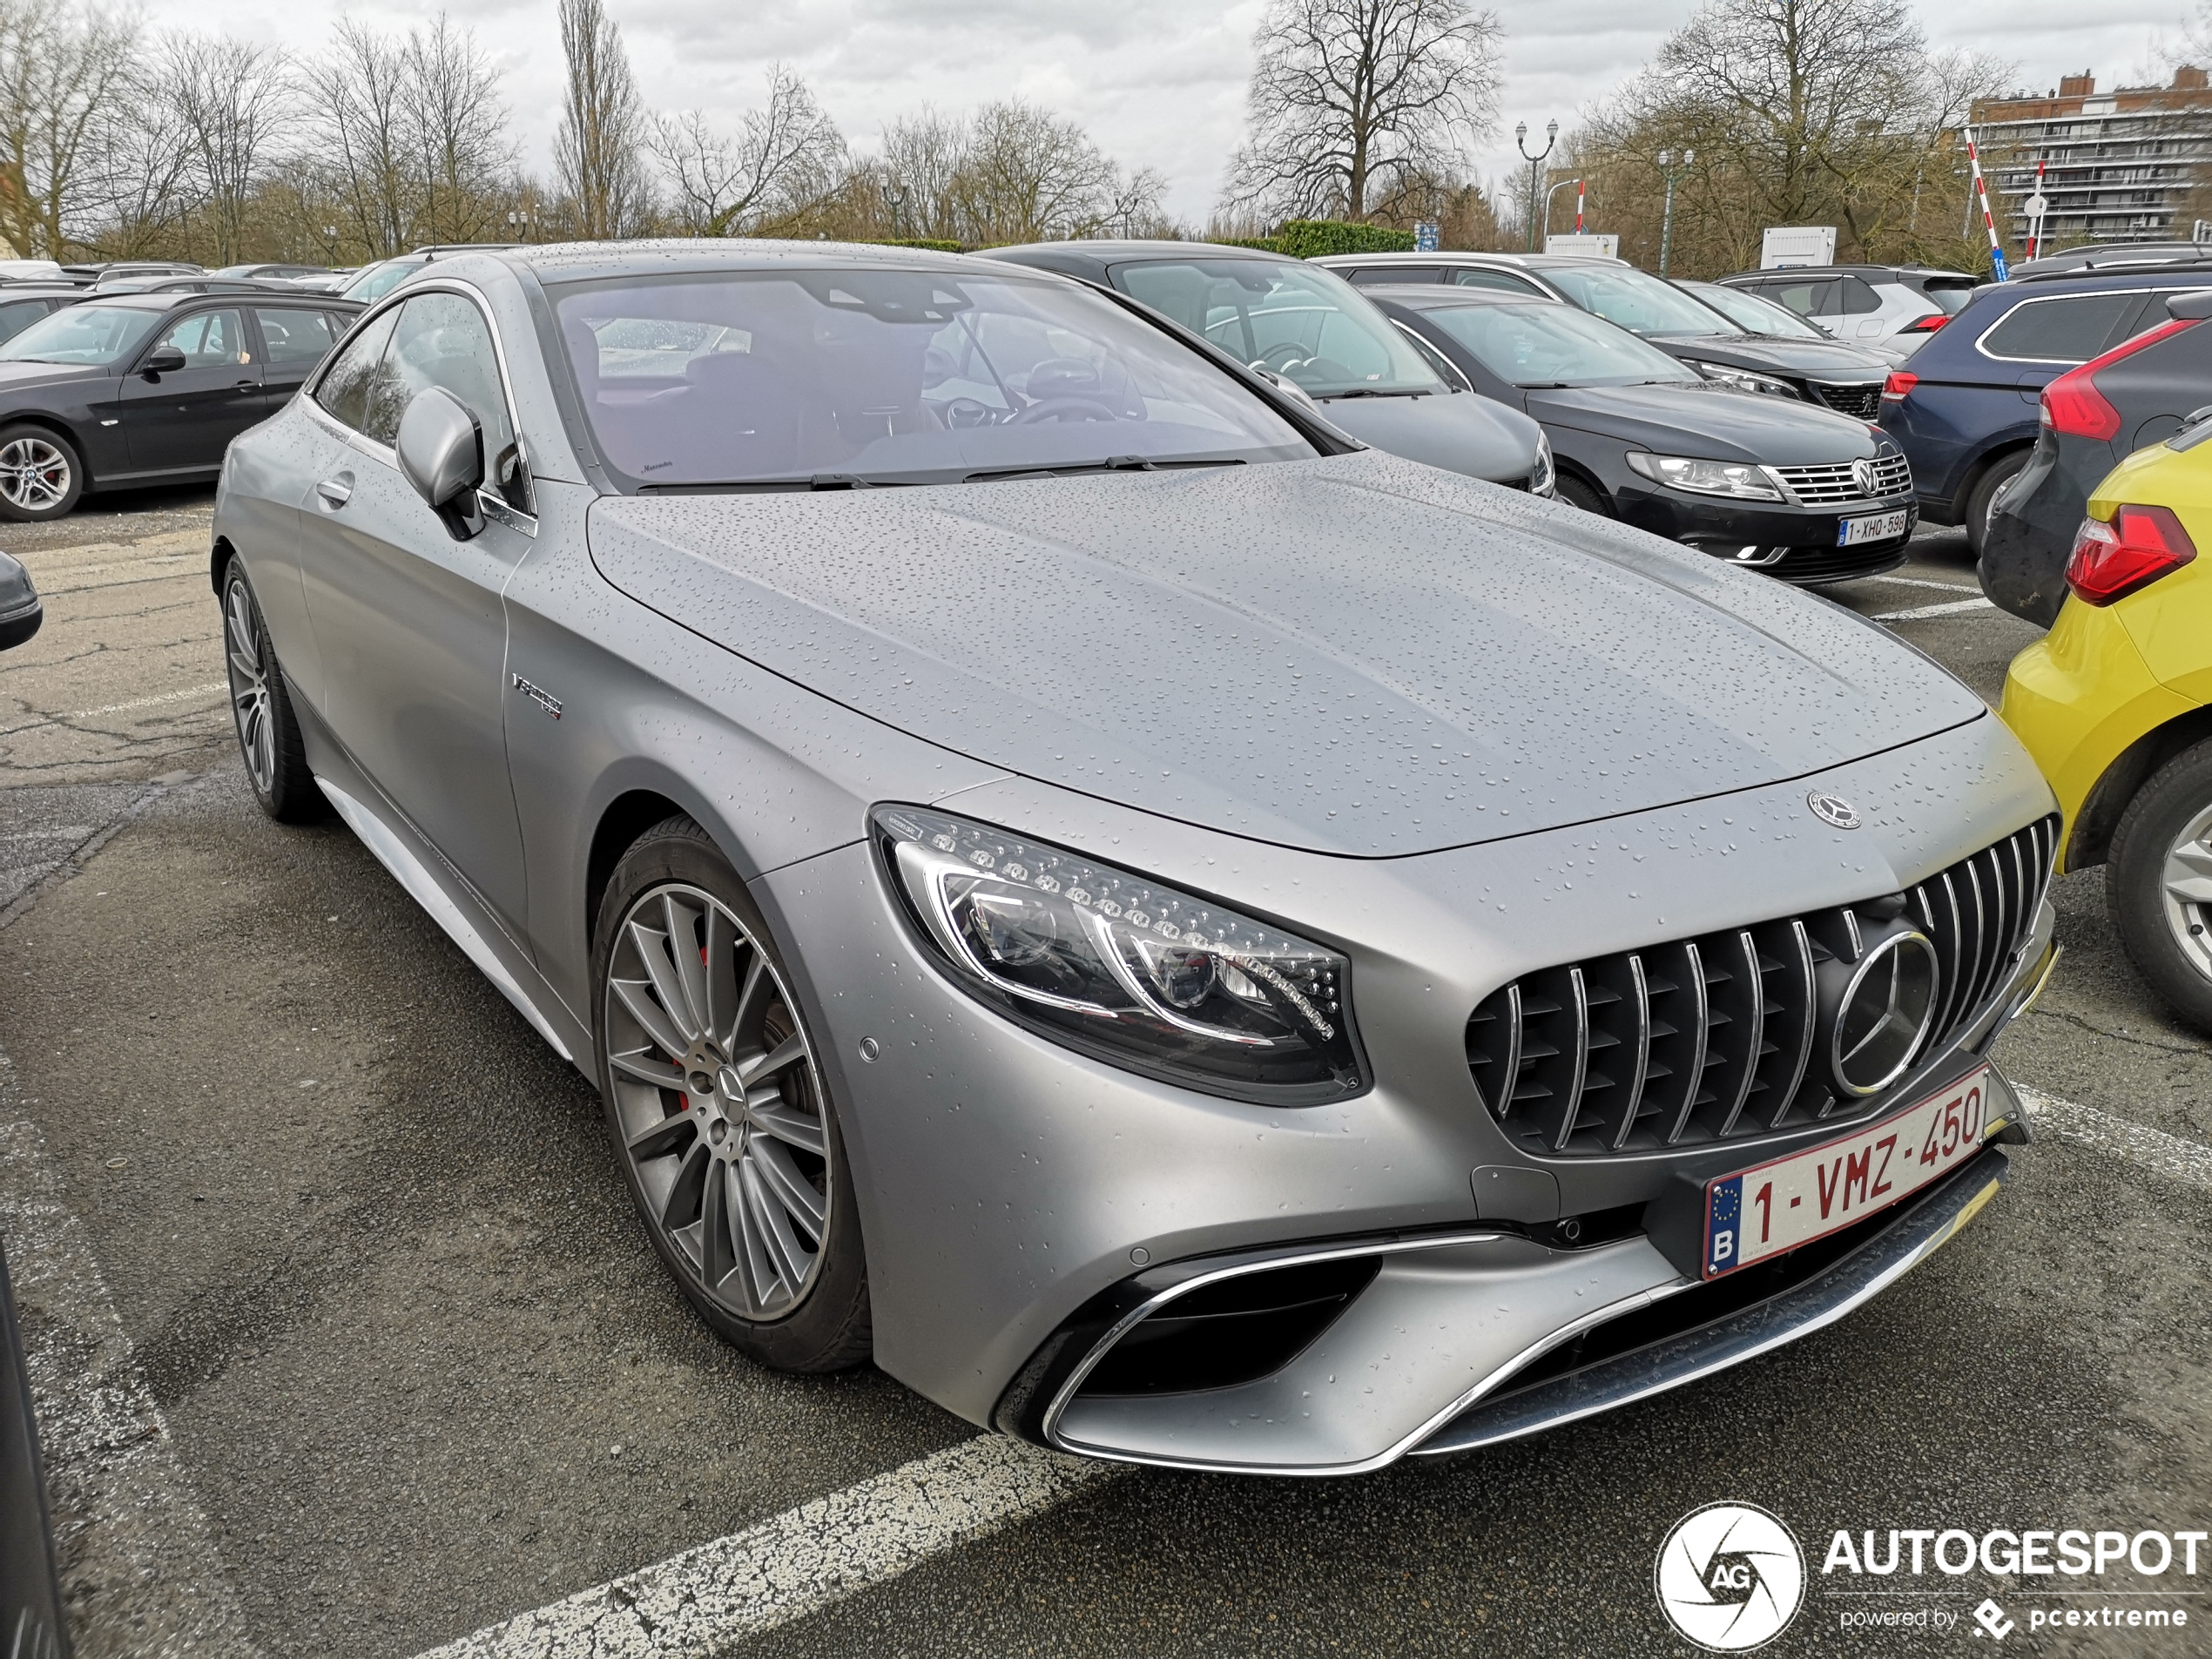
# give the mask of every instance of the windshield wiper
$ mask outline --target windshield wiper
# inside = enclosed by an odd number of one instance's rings
[[[988,482],[1025,476],[1052,476],[1115,472],[1135,472],[1211,468],[1246,464],[1241,458],[1183,458],[1160,459],[1133,455],[1109,457],[1103,461],[980,470],[967,474],[961,482]]]
[[[738,480],[645,482],[639,486],[640,493],[661,494],[754,493],[830,491],[899,486],[911,481],[873,478],[846,473],[818,473],[804,477]]]
[[[1317,401],[1325,401],[1356,398],[1388,397],[1416,397],[1436,395],[1440,388],[1380,388],[1360,387],[1340,392],[1317,395]]]

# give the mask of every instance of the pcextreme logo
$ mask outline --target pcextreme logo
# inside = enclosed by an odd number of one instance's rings
[[[1767,1644],[1786,1630],[1804,1599],[1805,1558],[1794,1535],[1778,1518],[1757,1506],[1724,1501],[1702,1507],[1677,1521],[1661,1545],[1655,1571],[1655,1589],[1663,1616],[1683,1638],[1710,1652],[1744,1652]]]

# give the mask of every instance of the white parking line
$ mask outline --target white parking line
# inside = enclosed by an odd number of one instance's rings
[[[633,1574],[487,1629],[419,1656],[427,1659],[660,1659],[712,1654],[900,1575],[931,1557],[1049,1509],[1079,1491],[1116,1477],[1121,1468],[1053,1454],[1006,1436],[988,1434],[956,1445]]]
[[[1979,588],[1973,585],[1941,582],[1891,575],[1883,575],[1867,578],[1871,581],[1895,585],[1905,585],[1938,590],[1972,594],[1979,592]]]
[[[2087,1145],[2189,1185],[2212,1190],[2212,1147],[2175,1136],[2098,1109],[2054,1096],[2027,1085],[2014,1083],[2014,1089],[2027,1109],[2033,1129]]]
[[[1994,605],[1986,597],[1976,597],[1955,602],[1943,603],[1885,613],[1877,613],[1871,619],[1885,623],[1930,618],[1982,610],[1994,610]]]

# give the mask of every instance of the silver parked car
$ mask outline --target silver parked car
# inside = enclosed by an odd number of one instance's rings
[[[1986,1053],[2048,969],[2054,800],[2026,755],[1973,693],[1871,623],[1691,551],[1564,506],[1357,445],[1276,384],[1130,300],[1050,273],[900,249],[692,241],[456,254],[368,311],[297,399],[230,448],[212,550],[246,770],[271,814],[298,820],[329,802],[553,1047],[597,1082],[617,1163],[664,1264],[711,1328],[766,1365],[821,1371],[868,1359],[969,1421],[1109,1459],[1230,1470],[1338,1474],[1496,1442],[1688,1381],[1841,1317],[1936,1248],[1996,1191],[2022,1116]]]

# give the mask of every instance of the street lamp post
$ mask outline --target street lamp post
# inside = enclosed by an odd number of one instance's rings
[[[1558,191],[1571,186],[1578,188],[1578,201],[1580,188],[1584,181],[1578,178],[1572,178],[1552,184],[1547,190],[1544,198],[1543,228],[1546,240],[1548,245],[1549,234],[1549,219],[1553,199]],[[1577,233],[1581,229],[1578,212]]]
[[[1542,152],[1532,154],[1526,150],[1527,123],[1518,124],[1515,130],[1517,149],[1529,165],[1527,215],[1528,252],[1535,251],[1537,209],[1538,167],[1548,158],[1555,144],[1559,123],[1554,119],[1548,123],[1547,132],[1548,141]]]
[[[1662,215],[1662,232],[1658,274],[1663,279],[1668,273],[1670,253],[1672,212],[1676,185],[1682,171],[1686,170],[1695,162],[1695,150],[1686,149],[1681,154],[1679,170],[1675,165],[1675,157],[1670,150],[1663,149],[1657,152],[1656,159],[1664,180],[1665,191]]]
[[[884,193],[886,201],[890,212],[894,239],[902,237],[901,216],[907,192],[907,187],[902,184],[894,183],[886,187]]]

